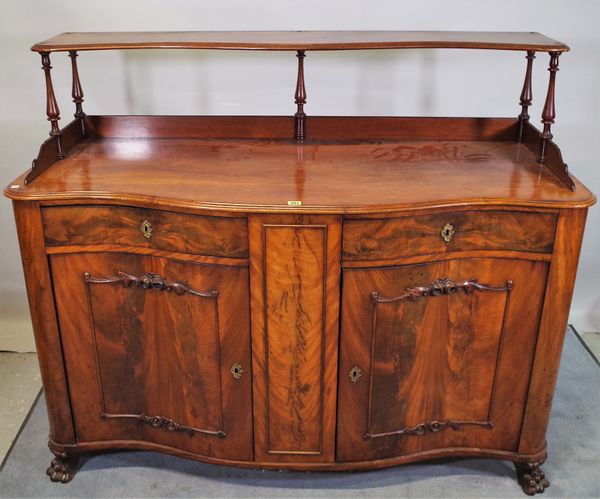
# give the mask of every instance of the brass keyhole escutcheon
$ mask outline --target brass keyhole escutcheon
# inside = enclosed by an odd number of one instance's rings
[[[235,379],[239,379],[241,378],[244,371],[241,365],[237,363],[233,364],[230,370],[230,371]]]
[[[142,233],[146,239],[150,240],[153,230],[151,223],[147,220],[144,220],[142,224],[141,225],[140,229]]]
[[[447,224],[442,228],[441,233],[440,233],[442,238],[445,242],[448,245],[451,241],[455,233],[454,227],[449,223],[445,223]]]
[[[353,366],[350,370],[348,376],[349,374],[350,381],[353,383],[357,383],[360,378],[361,377],[363,372],[362,371],[359,367],[355,366]]]

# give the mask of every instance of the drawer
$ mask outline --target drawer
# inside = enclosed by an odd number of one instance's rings
[[[343,259],[349,261],[370,261],[469,250],[495,250],[552,253],[557,214],[549,213],[537,213],[518,211],[461,211],[396,218],[362,220],[345,220],[343,228]]]
[[[114,206],[65,206],[42,208],[44,233],[47,246],[112,245],[137,246],[161,250],[194,254],[238,258],[248,258],[247,220],[243,218],[237,218],[202,216],[149,209]]]

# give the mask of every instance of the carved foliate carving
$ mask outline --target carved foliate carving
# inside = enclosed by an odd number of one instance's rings
[[[399,438],[404,435],[414,435],[421,436],[430,433],[435,433],[450,428],[454,430],[459,430],[461,426],[471,425],[480,426],[488,429],[492,429],[494,425],[492,421],[459,421],[451,420],[441,421],[433,420],[417,424],[417,425],[404,427],[397,431],[375,434],[366,433],[362,436],[366,440],[379,437],[390,436],[395,436]]]
[[[190,434],[190,435],[194,435],[194,429],[190,427],[179,423],[169,418],[161,416],[149,416],[144,414],[140,414],[137,418],[141,421],[155,428],[162,428],[169,431],[176,432],[186,432]]]
[[[507,281],[504,288],[494,287],[477,283],[477,279],[473,279],[466,281],[456,282],[448,278],[440,278],[433,282],[427,287],[419,287],[407,288],[401,295],[394,297],[381,297],[377,291],[373,291],[371,295],[373,303],[386,303],[395,301],[408,300],[415,301],[423,297],[431,297],[455,294],[459,292],[470,293],[475,290],[480,291],[510,291],[513,286],[512,280]]]
[[[187,293],[202,297],[213,298],[218,297],[218,291],[214,290],[206,292],[202,292],[189,287],[186,283],[179,281],[167,281],[158,274],[154,273],[146,273],[140,277],[135,276],[122,271],[116,271],[117,276],[111,276],[104,278],[95,278],[86,272],[83,277],[87,283],[108,284],[120,283],[128,288],[137,287],[145,289],[150,289],[162,291],[173,292],[177,295],[183,295]]]
[[[155,415],[151,416],[143,413],[139,414],[109,414],[105,413],[100,416],[104,419],[111,419],[115,420],[122,419],[131,419],[136,420],[153,427],[163,429],[172,432],[186,432],[192,436],[197,433],[215,436],[219,438],[225,438],[227,434],[224,430],[205,430],[185,425],[177,422],[167,417]]]

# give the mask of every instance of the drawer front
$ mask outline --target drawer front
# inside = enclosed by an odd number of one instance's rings
[[[349,261],[370,261],[467,250],[498,250],[552,253],[556,220],[556,215],[551,213],[540,213],[501,211],[460,211],[418,216],[373,220],[348,220],[344,222],[343,235],[343,259]]]
[[[85,207],[77,206],[67,207],[46,207],[42,211],[45,238],[47,246],[96,245],[121,245],[138,246],[168,251],[236,258],[248,258],[247,221],[243,218],[209,217],[139,208],[106,206]]]

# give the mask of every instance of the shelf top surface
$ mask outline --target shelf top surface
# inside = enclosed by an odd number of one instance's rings
[[[97,139],[86,139],[75,146],[66,159],[55,164],[32,183],[24,186],[22,177],[16,180],[17,187],[7,187],[6,194],[13,199],[59,201],[70,199],[103,199],[198,209],[249,212],[275,212],[299,211],[342,214],[381,213],[431,207],[476,204],[516,205],[564,208],[590,205],[594,196],[576,179],[576,192],[566,189],[546,167],[538,163],[534,154],[523,144],[504,141],[402,141],[351,143],[328,142],[297,144],[290,141],[170,138],[158,139]],[[289,206],[288,201],[301,201],[301,206]]]
[[[567,45],[535,32],[486,32],[464,31],[194,31],[186,32],[66,32],[32,46],[32,51],[43,52],[97,50],[174,48],[191,49],[282,50],[346,50],[420,48],[450,48],[549,51],[563,52],[570,49]]]

